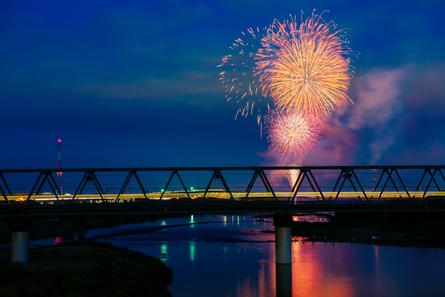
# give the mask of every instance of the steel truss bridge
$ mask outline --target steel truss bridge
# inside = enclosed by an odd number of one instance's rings
[[[0,169],[0,205],[12,207],[35,204],[50,205],[73,203],[119,203],[157,201],[188,200],[209,200],[240,202],[277,202],[292,205],[313,203],[322,204],[369,203],[374,204],[392,200],[421,200],[445,198],[445,185],[444,166],[298,166],[260,167],[172,167],[150,168],[77,168],[55,169]]]
[[[445,185],[444,166],[292,166],[270,167],[179,167],[157,168],[81,168],[47,169],[0,169],[0,221],[8,222],[11,233],[11,261],[21,263],[28,262],[29,234],[31,222],[39,219],[68,217],[81,221],[83,216],[122,215],[151,215],[154,219],[161,216],[212,213],[249,213],[273,215],[276,233],[276,262],[282,264],[291,264],[291,238],[292,214],[314,212],[333,212],[337,215],[342,212],[348,215],[352,212],[355,218],[370,214],[367,218],[379,220],[381,214],[399,212],[410,219],[418,213],[423,217],[441,218],[445,213]]]

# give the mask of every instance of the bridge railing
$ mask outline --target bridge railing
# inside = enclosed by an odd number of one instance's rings
[[[445,197],[445,185],[444,166],[290,166],[268,167],[180,167],[146,168],[77,168],[55,169],[0,169],[0,197],[8,204],[25,203],[33,201],[44,203],[62,203],[66,201],[93,202],[112,202],[117,203],[140,200],[185,199],[230,199],[235,201],[242,200],[268,200],[285,201],[289,203],[297,203],[306,201],[333,202],[351,201],[362,202],[377,202],[386,199],[439,199]]]

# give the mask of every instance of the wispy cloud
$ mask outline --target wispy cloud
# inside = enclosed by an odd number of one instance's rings
[[[190,97],[196,97],[196,100],[202,100],[201,96],[219,96],[224,92],[215,76],[208,72],[186,71],[179,74],[173,77],[150,77],[137,81],[128,82],[102,83],[89,83],[76,86],[76,91],[83,94],[93,95],[101,98],[114,99],[146,99],[169,100],[175,100],[179,98]],[[186,103],[194,103],[190,101]]]
[[[352,86],[352,96],[354,103],[343,106],[326,126],[326,130],[320,142],[308,156],[305,163],[329,165],[336,164],[350,164],[357,163],[357,155],[364,155],[363,151],[370,153],[365,163],[378,163],[394,142],[398,132],[394,125],[399,114],[403,109],[404,99],[401,95],[403,83],[409,76],[409,67],[402,67],[394,69],[374,69],[356,78]]]

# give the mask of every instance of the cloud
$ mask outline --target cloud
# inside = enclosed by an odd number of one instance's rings
[[[76,91],[83,94],[93,95],[108,99],[150,99],[173,100],[186,97],[198,97],[194,99],[200,100],[202,96],[219,96],[224,92],[215,76],[206,72],[192,71],[184,71],[173,77],[150,77],[136,81],[129,82],[101,83],[90,83],[78,85]]]

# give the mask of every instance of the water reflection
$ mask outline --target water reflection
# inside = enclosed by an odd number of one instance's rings
[[[276,287],[276,296],[279,297],[291,297],[292,295],[292,288],[293,284],[292,279],[292,265],[290,264],[276,264],[275,269],[276,267],[276,275],[275,273],[276,279],[275,285]]]
[[[312,296],[316,291],[319,296],[346,297],[355,296],[351,279],[343,274],[348,268],[349,263],[347,249],[337,249],[333,246],[329,244],[316,244],[297,242],[293,242],[293,262],[292,267],[293,279],[292,286],[293,296]],[[327,249],[320,249],[321,245],[327,247]]]
[[[160,248],[160,259],[164,261],[168,261],[168,244],[166,242],[162,242]]]
[[[190,261],[195,261],[196,253],[196,246],[194,241],[190,241],[189,246],[189,255]]]
[[[392,296],[440,296],[443,291],[441,277],[445,272],[445,250],[378,246],[343,243],[311,243],[299,241],[293,241],[292,265],[283,268],[275,265],[273,234],[262,232],[266,230],[273,230],[271,220],[239,216],[191,216],[186,218],[165,220],[167,228],[157,231],[130,232],[126,234],[113,235],[100,239],[160,258],[174,270],[174,280],[170,290],[175,297],[201,296],[228,297],[265,297],[276,296],[309,297],[313,296],[326,297]],[[94,239],[94,232],[88,235]],[[188,227],[185,223],[192,223]]]
[[[190,224],[190,228],[194,228],[195,227],[194,223],[195,225],[195,220],[194,215],[190,215],[189,224]]]

